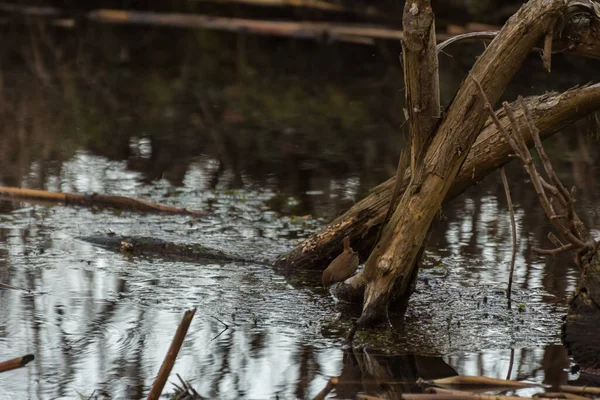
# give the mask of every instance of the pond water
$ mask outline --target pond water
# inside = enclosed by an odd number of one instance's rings
[[[505,297],[511,251],[509,218],[499,175],[494,174],[443,208],[447,218],[433,233],[404,324],[361,333],[358,339],[364,346],[349,350],[341,343],[352,317],[323,288],[299,285],[264,265],[248,263],[198,263],[129,256],[91,245],[79,238],[99,233],[154,237],[180,243],[198,243],[252,259],[277,257],[355,202],[394,171],[401,139],[402,78],[397,66],[383,55],[398,50],[313,44],[202,33],[168,32],[182,48],[171,48],[158,31],[89,29],[86,33],[55,32],[46,27],[32,31],[45,41],[21,42],[15,32],[5,35],[2,52],[0,184],[67,192],[115,194],[213,213],[205,219],[0,201],[0,282],[29,290],[0,290],[0,360],[33,353],[36,359],[24,368],[0,374],[0,399],[75,399],[93,394],[99,398],[142,398],[147,394],[185,309],[198,308],[165,391],[173,393],[178,374],[204,396],[214,398],[313,398],[332,376],[340,376],[340,385],[329,395],[333,398],[354,398],[358,392],[393,397],[406,390],[419,391],[414,381],[463,374],[544,381],[544,355],[560,344],[561,321],[578,274],[568,257],[547,258],[531,255],[531,246],[549,246],[546,236],[551,229],[519,164],[508,166],[517,220],[519,244],[513,290],[514,306],[508,311]],[[561,177],[580,188],[577,206],[587,227],[598,227],[598,128],[581,121],[547,143]],[[596,68],[577,59],[557,58],[552,77],[545,76],[538,58],[533,56],[506,95],[540,93],[546,88],[562,89],[594,78]],[[449,100],[479,48],[454,59],[442,59],[444,98]],[[239,55],[240,40],[245,40],[245,54]]]

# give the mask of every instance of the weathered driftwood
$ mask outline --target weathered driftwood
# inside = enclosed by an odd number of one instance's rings
[[[51,24],[67,28],[75,27],[77,20],[86,19],[102,23],[143,25],[218,30],[254,34],[319,40],[338,41],[366,45],[375,45],[376,39],[397,40],[403,36],[403,31],[370,24],[342,24],[334,22],[288,21],[277,21],[219,17],[208,15],[173,13],[163,13],[109,9],[85,11],[54,7],[21,5],[16,3],[0,2],[0,11],[31,17],[49,18]],[[581,8],[600,16],[600,8],[594,3],[584,0],[570,0],[574,18],[565,18],[561,26],[563,30],[555,34],[556,43],[552,45],[562,51],[592,57],[600,58],[600,37],[599,20],[590,20],[582,17]],[[492,40],[498,33],[490,30],[497,27],[478,23],[467,23],[464,28],[449,24],[446,31],[435,34],[440,41],[452,38],[452,42],[463,40]],[[320,4],[324,2],[267,0],[205,0],[219,2],[244,2],[270,6],[277,5],[306,6]],[[376,11],[371,5],[364,8],[346,7],[342,10],[373,16],[387,18],[386,14]],[[328,3],[332,6],[341,7],[337,4]]]

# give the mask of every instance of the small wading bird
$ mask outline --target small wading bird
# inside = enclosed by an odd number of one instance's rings
[[[343,238],[344,251],[333,260],[322,274],[322,284],[326,287],[331,285],[334,283],[343,281],[352,275],[357,269],[359,262],[359,258],[358,253],[353,250],[350,246],[350,241],[348,236]]]

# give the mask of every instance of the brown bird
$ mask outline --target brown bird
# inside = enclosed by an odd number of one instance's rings
[[[353,250],[350,246],[350,241],[348,235],[343,239],[344,251],[333,260],[322,274],[322,284],[326,287],[338,282],[343,281],[352,275],[357,269],[359,262],[359,258],[358,253]]]

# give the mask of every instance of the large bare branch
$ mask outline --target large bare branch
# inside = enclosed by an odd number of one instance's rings
[[[475,81],[478,87],[481,96],[484,100],[485,106],[494,122],[523,164],[530,177],[541,204],[550,221],[554,227],[571,245],[573,249],[591,251],[597,246],[594,240],[582,238],[578,231],[574,229],[576,219],[579,220],[573,208],[573,200],[571,194],[566,189],[555,173],[549,158],[544,149],[539,135],[539,131],[535,125],[527,107],[521,96],[518,101],[525,117],[527,128],[532,135],[535,147],[541,159],[548,178],[553,184],[544,183],[542,178],[536,167],[521,130],[518,125],[512,108],[507,102],[503,102],[503,109],[509,117],[513,131],[513,135],[509,134],[503,127],[494,113],[485,93],[479,82]],[[558,216],[550,200],[551,196],[558,198],[561,204],[569,210],[566,218]],[[561,252],[567,250],[566,246],[561,246],[556,251]],[[564,224],[562,219],[566,219]]]
[[[377,231],[384,218],[396,178],[391,178],[373,189],[369,196],[355,204],[352,208],[306,239],[288,253],[279,258],[276,263],[277,267],[285,272],[292,272],[298,269],[323,269],[339,254],[339,244],[344,236],[349,235],[355,248],[364,260],[371,251]],[[595,84],[569,90],[563,93],[549,93],[539,96],[533,96],[525,99],[542,139],[549,137],[563,127],[592,112],[600,109],[600,84]],[[445,198],[445,202],[449,201],[502,165],[513,159],[510,145],[505,141],[490,118],[485,123],[476,141],[472,146],[466,159]],[[525,135],[528,146],[533,146],[521,109],[516,109],[516,118]],[[503,127],[511,132],[510,123],[504,111],[500,110],[497,114]],[[402,192],[406,189],[410,180],[410,171],[406,172],[402,185]]]
[[[487,117],[484,113],[484,102],[477,94],[477,87],[473,80],[477,78],[485,89],[487,96],[495,103],[527,55],[544,34],[555,24],[564,7],[563,0],[530,0],[508,21],[499,34],[478,60],[469,74],[474,79],[467,79],[461,87],[423,157],[423,171],[413,171],[413,176],[424,176],[418,191],[405,192],[389,224],[384,230],[381,249],[375,249],[367,261],[363,272],[367,281],[362,314],[357,323],[359,327],[379,320],[386,315],[388,306],[393,300],[408,297],[412,277],[416,268],[414,264],[430,226],[468,153]]]

